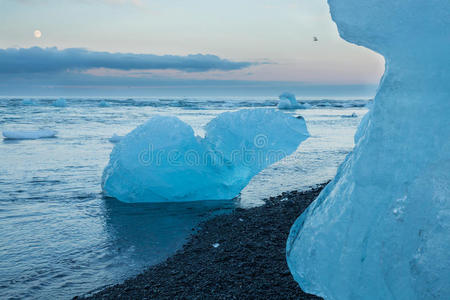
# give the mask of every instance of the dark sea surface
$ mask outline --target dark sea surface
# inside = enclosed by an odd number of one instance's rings
[[[218,114],[243,108],[276,107],[278,101],[274,98],[215,98],[209,98],[67,99],[67,107],[55,107],[51,104],[57,99],[35,99],[31,102],[20,98],[0,98],[0,130],[27,130],[50,129],[58,131],[57,138],[33,140],[0,140],[0,299],[17,298],[68,298],[121,281],[168,257],[181,247],[195,226],[204,219],[216,214],[225,212],[236,206],[249,207],[261,205],[263,198],[277,195],[284,191],[301,190],[333,178],[338,166],[353,147],[353,135],[362,117],[367,111],[367,100],[298,100],[312,106],[308,109],[301,109],[285,112],[304,117],[311,135],[294,154],[269,167],[256,176],[243,191],[239,201],[202,201],[191,203],[161,204],[127,204],[102,196],[100,184],[102,172],[108,161],[109,154],[114,146],[108,139],[114,134],[124,135],[155,115],[175,115],[192,126],[198,135],[204,134],[202,127]],[[355,112],[358,117],[349,117]]]

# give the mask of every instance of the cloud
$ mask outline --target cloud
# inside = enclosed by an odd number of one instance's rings
[[[138,7],[142,7],[144,5],[142,0],[104,0],[104,2],[111,4],[131,4]]]
[[[17,48],[0,49],[0,73],[37,73],[71,71],[80,71],[98,68],[104,68],[120,70],[177,70],[187,72],[203,72],[215,70],[227,71],[243,69],[256,64],[249,62],[236,62],[221,58],[214,55],[207,55],[199,54],[183,56],[143,54],[99,52],[80,48],[71,48],[60,50],[55,47],[49,48],[32,47],[16,49]]]
[[[324,98],[335,97],[363,97],[375,95],[377,85],[339,85],[311,84],[303,82],[256,81],[236,80],[200,79],[179,79],[159,77],[99,76],[76,72],[64,72],[60,73],[43,73],[38,75],[29,73],[21,74],[0,74],[0,95],[17,97],[30,96],[34,97],[49,96],[75,96],[79,97],[94,96],[132,97],[137,96],[141,97],[194,96],[270,96],[277,97],[281,92],[288,91],[306,97]]]
[[[95,3],[102,2],[109,5],[121,5],[130,4],[137,7],[143,7],[144,5],[144,1],[142,0],[77,0],[77,2],[88,3]],[[8,0],[11,2],[16,2],[24,4],[42,4],[43,0]],[[65,1],[71,2],[71,0],[67,0]],[[46,0],[47,3],[50,0]],[[60,1],[62,0],[57,0]]]

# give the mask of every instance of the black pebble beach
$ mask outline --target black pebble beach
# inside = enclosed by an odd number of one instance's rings
[[[323,184],[306,191],[285,193],[279,196],[266,199],[266,204],[260,207],[249,209],[236,209],[229,214],[220,215],[202,223],[182,249],[162,263],[151,267],[139,275],[120,284],[108,287],[94,294],[73,298],[102,299],[322,299],[303,292],[293,278],[288,269],[285,256],[286,241],[291,227],[296,219],[318,195],[325,185]]]

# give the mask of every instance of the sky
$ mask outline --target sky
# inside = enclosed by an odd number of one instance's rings
[[[288,90],[303,96],[373,96],[384,69],[384,61],[382,56],[362,47],[347,43],[340,38],[330,16],[326,0],[249,0],[243,1],[187,0],[0,0],[0,95],[71,95],[138,96],[177,95],[181,96],[210,95],[272,95]]]

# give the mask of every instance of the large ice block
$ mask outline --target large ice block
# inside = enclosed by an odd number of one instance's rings
[[[104,171],[102,183],[103,189],[106,194],[125,202],[168,202],[233,199],[245,187],[252,177],[269,165],[294,152],[299,144],[309,136],[305,121],[272,109],[256,109],[222,113],[206,125],[204,138],[195,136],[192,127],[175,117],[156,116],[126,135],[114,148],[110,156],[110,161]]]
[[[386,62],[386,71],[369,114],[364,118],[355,138],[356,147],[340,167],[335,178],[323,191],[318,198],[299,218],[291,230],[287,246],[287,259],[291,272],[305,291],[331,299],[448,299],[450,292],[450,103],[450,41],[450,2],[446,0],[399,0],[328,0],[332,16],[343,38],[350,42],[370,48],[384,55]]]

